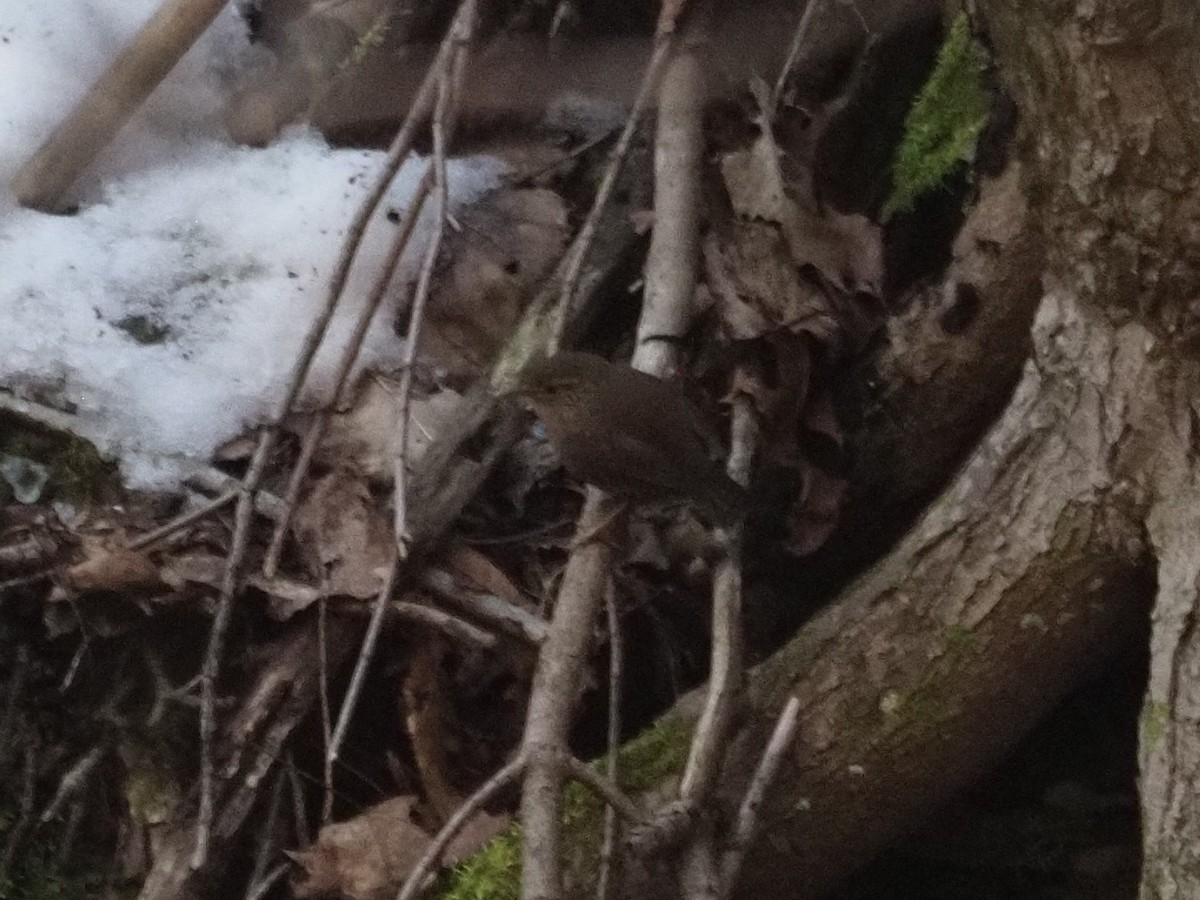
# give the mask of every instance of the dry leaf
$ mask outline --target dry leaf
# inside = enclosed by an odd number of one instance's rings
[[[393,477],[393,462],[395,457],[399,392],[397,383],[376,374],[363,380],[350,410],[332,416],[317,455],[318,461],[330,466],[349,468],[375,482],[390,483]],[[408,461],[411,467],[417,463],[444,423],[453,419],[462,401],[461,395],[448,388],[434,394],[414,396],[410,406],[410,425],[408,431]]]
[[[327,595],[342,595],[363,599],[375,596],[380,589],[394,552],[391,525],[376,508],[366,484],[346,470],[337,470],[318,480],[297,508],[293,522],[293,531],[312,568],[322,574],[321,590]]]
[[[862,216],[819,211],[812,198],[802,197],[799,203],[789,196],[779,164],[779,151],[769,130],[765,130],[750,148],[725,154],[721,162],[722,174],[735,212],[744,219],[770,222],[779,226],[786,242],[793,266],[812,265],[832,286],[845,293],[864,292],[878,297],[882,291],[883,271],[882,229]]]
[[[548,189],[500,190],[461,215],[463,229],[449,241],[443,257],[453,261],[439,277],[431,297],[420,355],[459,380],[480,376],[517,323],[529,297],[560,256],[568,236],[567,212],[562,198]]]
[[[825,293],[799,278],[779,230],[763,222],[738,222],[722,238],[710,233],[703,246],[705,274],[726,332],[736,341],[761,337],[779,328],[795,333],[807,332],[827,346],[837,342],[841,329],[839,317]]]
[[[815,466],[808,465],[804,474],[804,488],[789,512],[787,523],[787,535],[784,541],[785,548],[791,553],[798,556],[808,555],[821,547],[835,528],[839,520],[848,485],[846,480],[830,474]]]
[[[102,552],[66,569],[63,575],[64,585],[76,591],[145,592],[162,590],[166,586],[159,572],[159,568],[144,553],[123,549],[116,549]]]
[[[213,587],[219,587],[223,578],[226,562],[223,557],[203,552],[192,552],[166,558],[161,567],[160,572],[164,581],[174,589],[181,590],[189,583],[198,583]]]
[[[298,898],[338,896],[355,900],[381,900],[392,897],[423,855],[429,844],[429,836],[411,820],[416,798],[405,796],[386,800],[353,819],[323,827],[316,842],[307,850],[289,855],[305,870],[305,878],[293,887]],[[444,864],[451,865],[472,853],[507,827],[507,820],[479,812],[447,848]]]
[[[442,676],[440,644],[437,640],[424,640],[419,643],[410,659],[403,685],[403,710],[405,723],[424,794],[441,823],[449,818],[464,799],[453,787],[448,776],[450,766],[446,751],[448,743],[445,727],[447,687]]]
[[[300,581],[278,577],[268,578],[259,573],[255,573],[248,579],[251,585],[267,594],[270,614],[276,620],[285,621],[313,604],[324,596],[323,592],[314,586]]]
[[[474,548],[460,544],[454,544],[443,554],[444,566],[456,575],[458,579],[478,590],[496,595],[516,605],[522,606],[526,605],[525,598],[520,591],[511,581],[489,558]]]

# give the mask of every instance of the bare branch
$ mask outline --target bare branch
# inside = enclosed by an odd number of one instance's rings
[[[675,44],[674,33],[657,35],[653,52],[620,136],[610,155],[609,162],[588,214],[570,251],[570,256],[562,283],[559,302],[555,310],[549,345],[551,351],[559,346],[567,323],[570,319],[574,294],[579,282],[585,261],[603,212],[612,194],[623,161],[627,155],[641,117],[652,100],[664,67],[669,59]]]
[[[746,791],[731,835],[721,861],[721,898],[731,897],[746,853],[753,839],[757,828],[760,809],[767,790],[773,781],[796,728],[800,706],[799,700],[793,696],[784,707],[754,775]]]
[[[432,568],[425,568],[419,576],[421,586],[469,615],[480,619],[497,630],[536,645],[544,642],[547,632],[547,624],[545,620],[494,594],[467,589],[458,584],[449,572]]]
[[[618,755],[621,727],[621,710],[620,706],[623,663],[623,645],[620,620],[614,586],[610,577],[605,594],[610,648],[609,661],[609,708],[607,741],[606,774],[609,781],[615,784],[618,776]],[[617,834],[616,807],[610,804],[605,811],[596,894],[597,900],[606,900],[610,881],[613,855]]]

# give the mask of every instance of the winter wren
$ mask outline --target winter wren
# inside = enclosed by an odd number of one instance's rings
[[[566,468],[575,476],[621,498],[647,502],[688,501],[716,524],[737,522],[747,510],[747,492],[727,476],[709,454],[706,421],[676,385],[625,366],[612,364],[597,356],[578,352],[563,352],[528,365],[515,391],[529,400]]]

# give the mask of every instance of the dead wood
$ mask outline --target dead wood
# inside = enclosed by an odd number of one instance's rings
[[[70,114],[14,177],[11,184],[12,193],[22,205],[44,211],[55,211],[67,191],[90,162],[106,147],[113,137],[207,27],[226,4],[227,0],[166,0]]]
[[[267,781],[266,775],[278,760],[290,735],[315,705],[320,690],[317,617],[312,615],[270,646],[261,648],[264,662],[253,685],[242,696],[240,704],[223,733],[229,753],[218,777],[216,812],[210,838],[210,852],[204,865],[196,869],[190,865],[195,839],[195,821],[192,815],[180,816],[165,837],[139,895],[140,900],[178,900],[209,895],[226,868],[236,840]],[[357,630],[353,622],[334,618],[326,630],[326,653],[330,669],[340,666],[353,652]]]

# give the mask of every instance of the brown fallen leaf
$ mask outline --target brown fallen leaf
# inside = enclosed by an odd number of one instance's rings
[[[496,351],[511,333],[533,291],[560,256],[568,236],[567,208],[561,197],[546,188],[500,190],[461,214],[462,231],[455,234],[444,252],[451,263],[439,276],[431,295],[421,347],[421,358],[446,371],[452,379],[465,380],[479,376],[491,363]]]
[[[464,582],[476,589],[496,595],[518,606],[526,606],[527,602],[524,596],[503,571],[498,568],[486,555],[471,547],[461,544],[454,544],[445,550],[442,556],[444,566]]]
[[[327,466],[351,469],[369,480],[385,484],[391,483],[396,452],[397,419],[399,404],[399,384],[384,376],[373,373],[359,385],[350,408],[332,416],[315,458]],[[410,465],[415,465],[444,424],[455,417],[463,397],[449,388],[430,394],[417,394],[412,398],[408,436],[408,458]],[[307,429],[305,424],[298,432],[302,433]]]
[[[293,886],[297,898],[333,896],[357,900],[381,900],[392,897],[426,851],[430,841],[429,835],[413,821],[414,796],[401,796],[379,803],[353,819],[325,826],[312,846],[289,856],[304,870],[304,877]],[[472,853],[508,826],[507,819],[480,812],[449,845],[443,863],[452,865]]]
[[[839,522],[849,483],[845,479],[832,475],[813,465],[808,465],[804,474],[804,487],[800,495],[793,504],[787,518],[784,545],[789,552],[797,556],[804,556],[814,552],[822,546]]]
[[[842,214],[821,209],[813,197],[790,197],[779,163],[780,153],[768,128],[763,130],[759,137],[749,148],[726,153],[721,160],[721,170],[734,211],[745,220],[775,223],[779,227],[795,266],[811,265],[831,286],[844,293],[866,293],[878,297],[882,292],[883,270],[882,230],[864,216]]]
[[[320,574],[322,591],[329,596],[348,596],[363,599],[375,596],[380,589],[394,552],[391,525],[373,502],[367,484],[345,469],[338,469],[319,479],[297,507],[293,521],[293,532],[312,569]]]
[[[402,687],[404,721],[424,794],[440,824],[450,817],[464,799],[454,788],[449,777],[450,765],[447,755],[446,717],[447,687],[443,675],[440,642],[433,638],[419,641],[409,660]]]
[[[160,575],[158,566],[144,553],[123,549],[113,549],[100,551],[81,562],[66,569],[62,579],[66,586],[78,592],[99,591],[122,592],[148,592],[161,590],[166,586]]]
[[[795,333],[807,332],[824,345],[836,345],[842,332],[839,317],[827,294],[798,277],[786,245],[778,228],[763,222],[738,222],[719,237],[711,231],[702,246],[705,276],[724,330],[733,340],[748,340],[761,337],[778,328]]]

